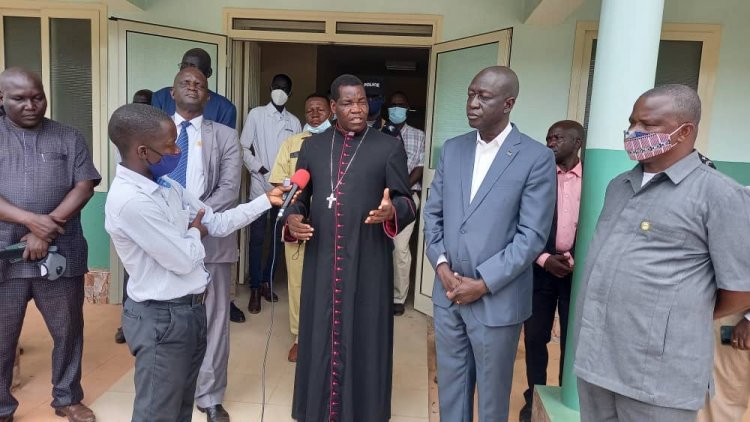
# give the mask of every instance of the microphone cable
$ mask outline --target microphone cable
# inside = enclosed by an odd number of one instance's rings
[[[273,299],[274,289],[275,265],[277,256],[276,256],[279,238],[276,234],[280,219],[275,219],[273,231],[272,252],[271,273],[269,279],[269,285],[271,297],[271,317],[266,340],[262,369],[261,379],[262,383],[262,405],[260,422],[264,422],[264,415],[266,404],[266,373],[267,361],[274,324],[275,308],[275,302]]]

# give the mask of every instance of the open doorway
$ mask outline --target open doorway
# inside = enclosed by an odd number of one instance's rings
[[[268,104],[270,100],[270,84],[274,75],[281,73],[289,75],[293,82],[292,93],[286,105],[289,112],[297,117],[304,126],[305,120],[304,105],[306,97],[313,93],[328,94],[331,81],[343,73],[355,74],[365,81],[375,78],[381,82],[382,93],[386,103],[393,92],[400,91],[407,95],[411,109],[407,117],[407,124],[424,131],[426,118],[430,48],[389,47],[275,42],[253,42],[235,41],[235,50],[243,51],[243,66],[234,70],[242,74],[234,77],[235,84],[241,84],[242,88],[235,86],[232,92],[241,94],[246,101],[233,99],[238,106],[238,117],[242,125],[250,108]],[[412,302],[417,264],[417,235],[413,234],[411,239],[412,265],[408,303]],[[285,266],[281,258],[279,262],[275,278],[277,288],[282,289],[285,284]],[[242,262],[248,262],[247,236],[241,236]],[[241,265],[242,280],[246,280],[249,272],[248,265]],[[270,244],[267,240],[264,255],[270,252]],[[382,117],[388,119],[384,107]],[[269,231],[265,239],[272,239]]]

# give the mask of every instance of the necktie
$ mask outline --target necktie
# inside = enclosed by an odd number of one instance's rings
[[[188,154],[189,146],[187,128],[192,124],[188,121],[183,121],[181,124],[181,130],[176,141],[177,146],[180,148],[181,152],[179,161],[176,168],[168,176],[179,183],[184,187],[186,187],[186,176],[188,161]]]

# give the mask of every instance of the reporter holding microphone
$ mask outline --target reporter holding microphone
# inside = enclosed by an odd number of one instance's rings
[[[222,212],[215,212],[166,175],[172,172],[179,162],[180,151],[175,142],[177,134],[173,120],[160,110],[141,104],[128,104],[116,110],[109,121],[109,136],[122,156],[105,205],[105,227],[130,278],[128,286],[128,300],[123,309],[122,325],[131,352],[136,358],[135,382],[136,393],[132,420],[154,422],[191,420],[197,377],[206,347],[205,291],[210,278],[204,266],[205,249],[200,239],[205,236],[224,237],[249,224],[273,205],[281,206],[286,188],[276,187],[253,201]]]

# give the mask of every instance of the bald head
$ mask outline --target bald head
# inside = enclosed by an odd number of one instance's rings
[[[12,67],[7,69],[0,74],[0,103],[3,107],[8,118],[16,125],[23,128],[35,128],[43,121],[47,106],[47,102],[41,79],[37,74],[27,69]]]
[[[483,69],[480,73],[475,76],[475,79],[482,77],[489,77],[497,84],[502,87],[503,94],[509,97],[517,97],[519,93],[519,81],[515,72],[507,66],[493,66]]]
[[[680,84],[669,84],[650,89],[643,94],[641,98],[667,97],[672,103],[671,109],[677,119],[684,123],[685,122],[693,123],[697,126],[701,117],[701,101],[696,91],[692,88],[688,86]]]

